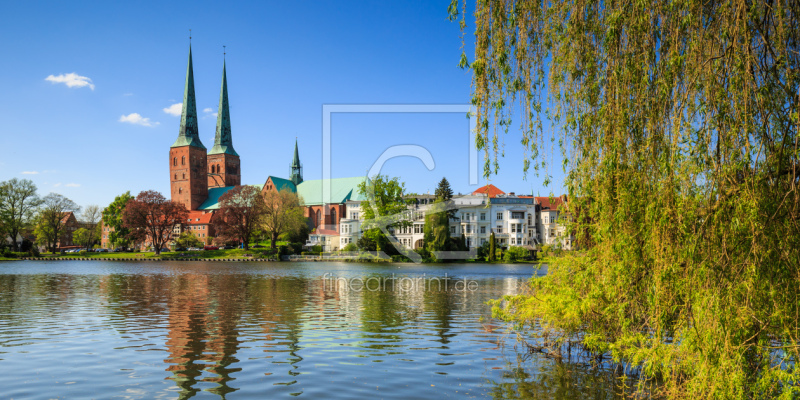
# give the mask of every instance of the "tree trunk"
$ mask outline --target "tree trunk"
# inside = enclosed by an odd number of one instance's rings
[[[276,249],[276,244],[278,236],[276,231],[273,231],[271,234],[271,249]]]

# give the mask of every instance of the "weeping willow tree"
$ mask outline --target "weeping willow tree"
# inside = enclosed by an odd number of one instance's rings
[[[591,244],[578,254],[552,261],[549,276],[532,279],[533,294],[505,298],[495,309],[498,316],[547,333],[557,343],[576,341],[595,354],[606,354],[657,381],[665,396],[681,398],[797,398],[800,394],[799,347],[800,260],[798,114],[800,70],[800,2],[788,0],[766,1],[661,0],[649,1],[553,1],[477,0],[475,12],[475,55],[471,63],[464,53],[459,64],[473,71],[473,101],[478,117],[477,145],[486,152],[485,176],[496,173],[503,134],[519,126],[526,151],[525,171],[532,167],[548,181],[547,145],[561,148],[575,242]],[[466,0],[453,0],[449,12],[466,32]]]

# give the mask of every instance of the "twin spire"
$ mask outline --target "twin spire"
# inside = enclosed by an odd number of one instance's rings
[[[197,114],[192,61],[191,45],[190,45],[186,79],[179,135],[175,143],[170,147],[194,146],[205,150],[206,148],[202,143],[199,136],[197,120]],[[232,145],[231,128],[227,90],[226,67],[224,60],[222,82],[216,128],[215,142],[208,154],[228,154],[238,156]]]

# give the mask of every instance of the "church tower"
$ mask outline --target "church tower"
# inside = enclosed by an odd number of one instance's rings
[[[226,67],[225,60],[223,63],[223,73],[216,128],[215,142],[213,147],[208,153],[208,187],[210,188],[241,185],[240,157],[232,145],[231,125],[227,90]]]
[[[300,184],[303,180],[302,173],[302,167],[300,163],[299,156],[297,140],[296,141],[294,153],[294,156],[291,167],[291,171],[290,180],[296,185]]]
[[[208,195],[206,160],[206,149],[199,138],[193,72],[192,55],[190,46],[180,127],[177,140],[172,144],[169,154],[171,189],[171,199],[185,205],[188,210],[196,210],[207,199]]]

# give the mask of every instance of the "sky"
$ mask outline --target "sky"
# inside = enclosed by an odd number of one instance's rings
[[[447,1],[258,1],[231,4],[199,1],[149,2],[16,2],[1,0],[0,29],[5,54],[0,61],[0,181],[16,178],[33,180],[42,195],[55,191],[82,205],[107,205],[120,193],[153,190],[169,195],[169,147],[178,135],[191,29],[195,84],[201,141],[210,149],[213,145],[225,47],[233,145],[241,157],[242,183],[263,184],[269,175],[288,177],[296,139],[306,179],[322,178],[322,107],[327,104],[468,104],[471,92],[471,72],[456,67],[462,50],[458,24],[447,20]],[[388,160],[381,172],[405,182],[406,192],[433,193],[440,179],[446,176],[455,193],[470,193],[487,181],[481,176],[478,185],[469,185],[469,121],[463,113],[408,114],[335,113],[331,120],[331,176],[336,177],[363,176],[388,147],[409,144],[426,147],[436,163],[430,172],[420,161],[408,156]],[[499,174],[491,177],[490,182],[507,192],[543,195],[563,193],[563,174],[557,167],[549,169],[554,181],[545,188],[542,176],[522,173],[523,153],[518,130],[505,135]],[[466,36],[468,58],[472,59],[472,36]]]

